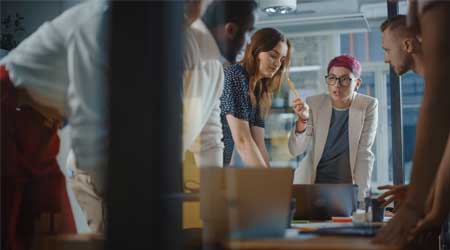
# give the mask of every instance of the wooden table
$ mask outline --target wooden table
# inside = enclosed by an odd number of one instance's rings
[[[372,243],[372,237],[352,236],[338,236],[310,234],[307,233],[303,234],[299,234],[299,229],[292,228],[287,230],[285,236],[282,238],[243,240],[231,240],[224,242],[223,246],[227,250],[287,250],[296,249],[300,250],[304,249],[313,250],[392,250],[398,250],[401,248],[397,246],[389,246]],[[349,223],[310,223],[303,226],[309,225],[323,227],[333,227],[341,225],[346,225]]]
[[[372,238],[348,236],[308,236],[308,238],[301,238],[303,237],[293,238],[263,239],[253,240],[232,240],[224,242],[221,247],[215,248],[213,249],[234,250],[319,250],[400,250],[400,248],[393,246],[379,245],[371,243]],[[103,250],[104,244],[104,237],[100,235],[62,235],[56,236],[48,237],[39,249],[46,250],[77,250],[81,249],[86,250]]]
[[[399,247],[393,246],[380,245],[371,243],[372,238],[348,236],[314,236],[307,239],[295,239],[291,238],[279,239],[241,240],[228,241],[224,243],[224,248],[227,250],[299,250],[353,250],[399,250]]]
[[[43,250],[99,250],[103,250],[104,248],[105,239],[103,235],[97,234],[64,234],[66,235],[49,236],[42,240],[38,249]]]

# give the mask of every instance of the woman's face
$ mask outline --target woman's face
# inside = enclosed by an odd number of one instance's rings
[[[361,83],[361,80],[356,78],[352,72],[348,69],[344,67],[333,66],[328,73],[328,77],[332,80],[327,80],[328,91],[331,98],[335,101],[340,101],[338,102],[347,101],[352,98],[353,93],[355,89],[359,87]]]
[[[264,52],[260,52],[257,57],[259,62],[259,72],[263,78],[271,78],[277,73],[285,59],[287,54],[288,49],[287,45],[285,41],[280,41],[272,50]]]

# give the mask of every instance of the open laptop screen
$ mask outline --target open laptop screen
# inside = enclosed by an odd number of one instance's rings
[[[332,216],[341,217],[339,216],[347,217],[351,216],[352,212],[356,210],[357,200],[357,186],[352,184],[297,184],[293,186],[292,194],[296,201],[296,210],[294,215],[294,219],[305,220],[330,220]]]

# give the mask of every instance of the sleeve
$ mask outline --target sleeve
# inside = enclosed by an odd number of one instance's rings
[[[224,114],[230,114],[236,118],[247,121],[250,121],[250,115],[248,111],[250,108],[250,104],[246,85],[247,79],[244,73],[236,69],[236,64],[228,67],[224,69],[225,77],[224,90],[221,99],[221,109]]]
[[[223,157],[224,145],[221,140],[223,136],[221,124],[220,119],[220,109],[217,105],[213,111],[213,113],[201,133],[199,137],[201,141],[200,144],[200,150],[195,151],[194,155],[196,163],[199,167],[223,167]]]
[[[34,101],[44,106],[49,107],[56,108],[61,115],[64,115],[65,103],[66,102],[67,80],[66,64],[61,60],[64,60],[66,53],[65,49],[64,38],[59,31],[51,21],[43,24],[33,33],[23,41],[5,57],[1,60],[1,64],[8,70],[10,78],[15,87],[21,88],[25,88]]]
[[[355,181],[359,188],[358,196],[358,200],[363,200],[370,186],[371,179],[371,175],[375,158],[373,153],[371,149],[373,144],[375,140],[376,133],[378,120],[378,102],[375,98],[369,105],[368,105],[360,138],[358,148],[356,159],[355,168]]]
[[[309,145],[313,136],[313,114],[310,103],[309,98],[307,98],[306,101],[310,107],[309,116],[311,118],[309,118],[306,130],[302,133],[296,133],[295,128],[295,124],[290,132],[288,142],[288,146],[290,154],[295,157],[302,154],[306,152]]]
[[[223,167],[223,155],[224,145],[222,141],[223,134],[222,129],[222,125],[220,115],[220,102],[219,97],[221,96],[223,89],[223,78],[224,80],[223,70],[219,62],[217,62],[218,66],[216,68],[217,74],[218,72],[215,86],[217,86],[216,96],[216,100],[213,108],[204,127],[203,127],[199,136],[198,137],[200,141],[200,148],[197,150],[193,150],[196,163],[200,167]]]
[[[195,36],[191,28],[189,27],[185,29],[184,38],[184,43],[183,62],[183,66],[184,70],[188,70],[193,68],[194,65],[199,64],[200,60],[200,50],[197,43],[196,44]]]
[[[81,28],[73,33],[68,42],[68,70],[69,76],[68,103],[70,111],[71,139],[77,167],[82,170],[94,173],[99,176],[103,175],[103,167],[106,166],[107,159],[108,131],[108,123],[109,115],[107,104],[109,90],[106,78],[108,72],[106,44],[107,32],[106,12],[87,21]]]

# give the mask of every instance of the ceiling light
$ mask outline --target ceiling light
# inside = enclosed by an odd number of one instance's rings
[[[260,8],[265,12],[270,15],[285,14],[295,11],[297,6],[297,0],[260,0],[259,3]]]

